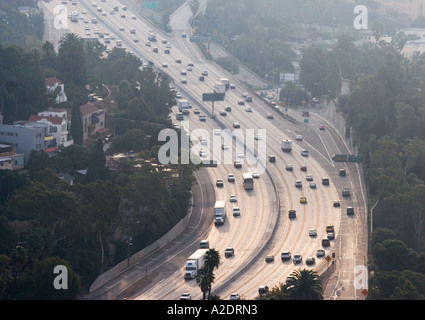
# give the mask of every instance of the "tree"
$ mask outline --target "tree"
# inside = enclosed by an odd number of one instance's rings
[[[205,266],[199,269],[195,279],[198,285],[203,293],[203,300],[206,300],[206,293],[210,291],[211,285],[214,280],[214,276],[212,272],[206,267]]]
[[[27,160],[26,169],[27,169],[29,174],[31,175],[37,172],[38,171],[45,169],[49,166],[49,155],[43,150],[35,151],[37,150],[31,150],[28,161]]]
[[[83,125],[81,115],[80,105],[74,102],[72,108],[71,122],[71,126],[70,131],[74,141],[74,144],[80,145],[80,147],[83,143]]]
[[[58,67],[61,74],[65,81],[68,81],[72,83],[84,84],[86,77],[86,62],[83,41],[77,34],[73,33],[67,33],[60,39],[59,43],[58,58]]]
[[[318,278],[318,274],[314,271],[305,269],[297,269],[292,272],[290,276],[293,280],[288,287],[288,292],[290,293],[291,299],[298,300],[323,300],[322,291],[322,286],[321,282]]]
[[[220,256],[218,252],[214,249],[209,249],[206,253],[204,259],[204,267],[213,275],[213,273],[214,269],[219,267],[220,261]],[[208,292],[208,300],[210,300],[211,295],[211,291],[212,281],[209,285]],[[214,280],[214,275],[210,279]]]
[[[103,144],[101,140],[102,139],[98,139],[92,148],[88,166],[84,182],[87,183],[92,182],[98,179],[103,180],[107,179],[108,170],[106,167],[106,159],[103,148]]]

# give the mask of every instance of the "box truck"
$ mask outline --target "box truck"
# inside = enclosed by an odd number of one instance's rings
[[[226,217],[226,202],[225,200],[215,201],[214,211],[215,225],[220,225],[224,224]]]
[[[184,277],[186,280],[195,278],[198,272],[198,270],[204,266],[204,261],[205,255],[208,250],[209,249],[199,249],[193,253],[187,260],[185,266],[185,270]]]

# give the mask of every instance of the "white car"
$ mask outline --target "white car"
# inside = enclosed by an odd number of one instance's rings
[[[297,141],[303,141],[303,139],[302,135],[297,135],[296,138]]]
[[[301,180],[296,180],[295,185],[295,187],[300,188],[302,187],[302,183]]]
[[[202,145],[207,145],[208,143],[206,138],[202,138],[201,137],[200,142]]]
[[[244,158],[244,154],[242,153],[237,153],[237,158]]]
[[[219,136],[221,135],[221,129],[214,129],[214,135]]]
[[[259,173],[257,172],[255,172],[252,174],[253,178],[257,178],[256,179],[260,177]]]
[[[241,299],[239,294],[237,293],[233,293],[231,294],[229,299],[232,300],[239,300]]]
[[[234,174],[229,173],[228,176],[228,181],[230,182],[234,182],[235,181],[235,177]]]
[[[245,111],[248,112],[252,112],[252,107],[250,106],[246,106]]]
[[[231,195],[230,198],[230,202],[237,202],[237,199],[235,195]]]
[[[317,235],[317,231],[314,229],[310,229],[309,232],[309,236],[312,237],[316,237]]]
[[[261,135],[259,134],[255,134],[255,140],[261,140]]]
[[[233,216],[240,216],[240,208],[238,207],[233,207],[232,213],[233,211]]]
[[[184,293],[180,296],[180,300],[191,300],[191,294],[189,293]]]

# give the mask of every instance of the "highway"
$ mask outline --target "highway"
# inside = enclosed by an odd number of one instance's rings
[[[332,252],[349,262],[347,269],[342,272],[336,286],[344,285],[344,290],[339,290],[339,298],[342,291],[345,299],[358,299],[360,295],[353,286],[355,265],[365,263],[363,255],[357,256],[358,229],[364,227],[358,216],[348,217],[345,213],[345,208],[353,203],[361,206],[362,200],[357,198],[353,187],[361,184],[355,165],[334,163],[331,158],[333,154],[343,154],[347,152],[343,143],[334,130],[326,125],[325,130],[318,130],[323,120],[313,114],[309,119],[309,124],[304,124],[300,113],[292,115],[299,121],[293,123],[283,118],[260,98],[252,94],[252,112],[245,111],[245,106],[239,105],[238,101],[246,90],[238,81],[234,82],[236,88],[227,91],[223,102],[216,102],[212,119],[211,102],[202,102],[202,93],[212,92],[213,84],[221,77],[231,77],[214,64],[207,61],[197,47],[186,38],[181,37],[182,32],[189,34],[187,29],[188,9],[184,6],[173,14],[173,19],[179,25],[170,36],[157,30],[158,42],[146,45],[148,31],[155,29],[141,17],[120,5],[118,13],[110,14],[117,2],[97,2],[97,7],[92,6],[91,2],[78,0],[76,7],[69,1],[65,5],[68,10],[88,11],[80,15],[89,21],[68,22],[69,30],[83,37],[93,38],[95,29],[116,37],[107,47],[115,45],[117,40],[121,40],[125,49],[140,57],[145,62],[150,61],[173,79],[175,88],[193,104],[192,110],[181,123],[175,119],[176,107],[173,107],[172,121],[189,132],[194,143],[193,151],[196,155],[201,148],[207,152],[207,158],[216,157],[220,162],[217,168],[204,168],[196,188],[202,194],[195,197],[195,217],[199,217],[184,234],[162,251],[155,253],[134,267],[154,274],[151,282],[138,291],[131,294],[125,299],[175,300],[184,292],[190,292],[194,300],[202,298],[202,293],[194,280],[183,280],[183,269],[186,258],[196,250],[201,239],[208,239],[211,247],[220,252],[221,264],[215,271],[215,280],[212,293],[226,300],[234,291],[246,299],[256,299],[260,285],[273,286],[285,281],[286,277],[296,268],[309,268],[314,269],[327,264],[323,257],[317,258],[315,264],[309,266],[305,264],[306,257],[316,257],[316,249],[324,249],[327,256]],[[240,150],[234,142],[230,151],[231,161],[223,154],[220,142],[214,149],[214,128],[241,132],[247,146],[242,159],[237,155]],[[227,201],[228,220],[221,226],[214,226],[212,208],[215,199]],[[242,173],[247,171],[260,172],[260,177],[254,182],[254,189],[250,191],[243,190]],[[336,240],[331,240],[331,246],[322,248],[321,240],[326,237],[325,227],[329,224],[335,225]],[[120,283],[118,278],[114,285],[114,295],[105,285],[98,296],[103,299],[113,299],[119,296]],[[280,256],[282,251],[290,251],[292,255],[301,254],[304,262],[295,266],[291,260],[282,262]],[[238,205],[242,212],[240,217],[232,217],[229,195],[236,195]],[[293,151],[288,153],[281,150],[281,139],[292,139]],[[341,187],[346,184],[354,190],[349,200],[341,198]],[[52,1],[42,4],[47,12],[51,12],[62,1]],[[224,258],[224,248],[232,246],[235,250],[235,256]],[[206,116],[206,122],[199,121],[199,116],[193,113],[193,108],[199,108]],[[348,167],[348,177],[339,177],[337,173],[341,167]],[[306,178],[307,174],[312,175],[317,188],[310,188]],[[223,117],[218,113],[228,105],[233,110]],[[232,162],[237,159],[244,162],[241,169],[235,169]],[[228,173],[234,173],[237,180],[233,183],[226,182]],[[321,185],[321,177],[329,176],[331,183],[327,186]],[[264,257],[269,254],[274,254],[275,261],[267,264]],[[204,69],[209,72],[204,81],[199,81],[198,77]],[[224,180],[224,188],[216,188],[215,182],[218,178]],[[296,219],[288,219],[289,209],[296,210]],[[207,139],[208,145],[199,145],[199,135]],[[342,207],[333,208],[333,200],[341,200]],[[170,54],[164,54],[166,46],[161,40],[170,44]],[[276,155],[276,162],[267,162],[270,154]],[[233,129],[233,121],[239,121],[241,129]],[[298,179],[302,181],[302,188],[296,188],[294,182]],[[256,132],[261,132],[261,140],[253,141]],[[301,156],[302,148],[309,150],[309,156]],[[317,236],[309,236],[309,229],[317,230]],[[286,164],[293,164],[293,172],[285,169]],[[193,61],[193,70],[189,71],[186,65]],[[125,282],[138,281],[134,278],[125,277]],[[273,120],[266,117],[268,112],[275,114]],[[306,197],[308,203],[299,203],[302,196]],[[296,135],[303,135],[303,141],[296,141]],[[90,22],[93,17],[98,19],[97,25]],[[91,35],[86,35],[86,27],[90,28]],[[300,171],[301,166],[307,166],[307,171]],[[97,10],[101,6],[105,16]],[[153,47],[158,47],[158,53],[153,52]],[[65,30],[57,30],[63,36]],[[134,27],[136,34],[129,33]],[[339,235],[344,229],[344,237]],[[182,83],[183,78],[187,80],[186,84]],[[177,63],[178,57],[183,62]]]

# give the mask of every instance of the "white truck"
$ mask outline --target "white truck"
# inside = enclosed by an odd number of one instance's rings
[[[215,225],[220,225],[224,224],[226,217],[226,201],[224,200],[220,200],[215,202],[214,211]]]
[[[285,152],[291,152],[292,148],[292,141],[287,139],[286,140],[282,140],[281,147],[281,149]]]
[[[177,102],[178,110],[184,114],[188,114],[189,112],[189,101],[186,99],[178,99]]]
[[[205,255],[208,250],[209,249],[199,249],[193,253],[187,260],[185,266],[184,278],[187,280],[189,279],[193,279],[197,276],[198,270],[204,266],[204,259]]]
[[[225,78],[220,78],[220,82],[224,84],[225,86],[225,90],[228,90],[230,85],[230,83],[229,79]]]
[[[220,82],[215,82],[214,86],[213,88],[215,93],[225,93],[226,91],[226,87],[224,83]]]
[[[78,22],[79,17],[79,13],[77,11],[73,11],[71,12],[71,16],[70,18],[72,22]]]

